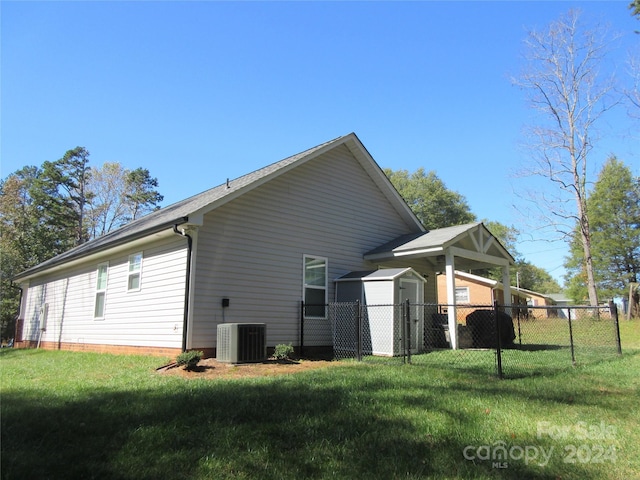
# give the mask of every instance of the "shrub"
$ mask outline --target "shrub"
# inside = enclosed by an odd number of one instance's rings
[[[290,344],[279,344],[275,346],[273,358],[280,360],[285,360],[290,359],[291,355],[293,354],[294,350],[293,346]]]
[[[183,366],[187,370],[193,370],[201,359],[203,355],[203,351],[188,351],[184,352],[177,356],[176,363]]]

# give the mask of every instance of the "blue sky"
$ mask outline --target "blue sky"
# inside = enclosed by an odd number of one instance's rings
[[[115,160],[128,168],[146,167],[158,180],[167,205],[341,135],[355,132],[382,168],[435,171],[448,187],[464,195],[476,216],[528,230],[512,205],[519,203],[515,192],[526,186],[512,174],[526,158],[520,146],[523,127],[532,121],[523,92],[509,80],[521,70],[522,43],[529,28],[542,28],[573,7],[581,8],[584,14],[611,24],[613,30],[624,34],[611,61],[622,72],[629,49],[640,42],[640,23],[629,14],[626,0],[601,2],[218,2],[29,2],[1,1],[1,178],[24,166],[61,158],[66,150],[82,145],[90,151],[92,166]],[[638,129],[623,111],[609,117],[595,160],[602,163],[611,152],[638,171]],[[560,278],[565,248],[562,244],[526,241],[517,246],[526,259]]]

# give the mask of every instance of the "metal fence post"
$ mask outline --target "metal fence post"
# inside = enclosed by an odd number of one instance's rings
[[[518,330],[518,334],[519,344],[522,345],[521,325],[521,309],[519,308],[517,308],[517,318]]]
[[[405,320],[406,324],[405,328],[406,330],[405,341],[405,345],[407,361],[410,365],[411,361],[411,319],[410,302],[407,298],[405,305]]]
[[[304,355],[304,327],[305,307],[304,300],[301,301],[300,318],[300,356],[303,357]]]
[[[496,328],[496,348],[497,368],[498,378],[502,379],[503,377],[502,363],[501,348],[501,331],[499,318],[498,313],[498,304],[497,300],[494,304],[494,312],[493,312]]]
[[[406,362],[406,336],[407,324],[406,317],[407,313],[405,303],[400,304],[401,312],[401,332],[400,345],[402,350],[403,364],[407,363]]]
[[[568,311],[569,334],[570,338],[570,349],[571,353],[572,365],[575,366],[576,364],[574,345],[573,332],[572,327],[571,308],[569,308]]]
[[[621,342],[620,332],[619,325],[619,321],[617,305],[613,301],[609,301],[609,306],[611,314],[614,320],[617,346],[617,351],[618,355],[622,355]]]
[[[362,361],[362,311],[359,299],[356,302],[356,353],[357,361]]]

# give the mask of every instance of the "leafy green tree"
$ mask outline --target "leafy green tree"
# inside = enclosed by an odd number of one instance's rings
[[[14,172],[0,183],[0,286],[2,295],[0,301],[0,318],[3,338],[12,336],[15,317],[18,308],[19,290],[12,285],[11,280],[13,276],[63,252],[91,238],[100,235],[156,208],[163,197],[155,189],[158,184],[157,179],[151,177],[148,170],[139,168],[133,171],[125,170],[118,164],[105,164],[101,169],[93,169],[88,166],[89,152],[81,146],[66,152],[63,158],[53,162],[45,161],[41,167],[30,166]]]
[[[0,278],[0,329],[2,339],[10,338],[15,327],[15,316],[18,306],[19,293],[12,289],[11,278],[21,267],[23,252],[21,252],[21,244],[27,239],[23,236],[28,233],[22,199],[26,193],[25,181],[14,174],[3,181],[0,185]]]
[[[477,218],[471,211],[464,196],[447,188],[443,181],[432,171],[426,173],[422,167],[410,174],[407,170],[394,171],[390,169],[384,169],[385,174],[416,215],[427,229],[434,229],[474,222]]]
[[[165,198],[154,188],[158,188],[158,179],[151,177],[148,169],[138,168],[132,171],[128,171],[126,177],[126,187],[127,191],[126,198],[129,208],[131,221],[143,215],[159,208],[159,203]]]
[[[18,305],[19,291],[12,286],[11,279],[16,274],[47,259],[63,250],[65,243],[59,241],[61,232],[42,220],[40,206],[33,198],[40,193],[38,189],[38,180],[43,171],[36,167],[26,167],[8,176],[0,185],[0,264],[0,288],[2,293],[0,304],[0,318],[3,339],[12,336],[14,321]]]
[[[544,294],[557,293],[562,290],[557,281],[546,271],[522,259],[518,259],[515,266],[512,270],[512,285],[529,290]]]
[[[64,229],[59,234],[60,249],[64,250],[83,243],[90,238],[85,223],[85,216],[90,194],[86,188],[90,175],[89,158],[89,152],[81,146],[66,152],[62,158],[53,162],[45,161],[42,166],[41,173],[37,176],[32,193],[33,200],[43,222],[52,229]]]
[[[598,289],[608,298],[619,295],[624,295],[630,282],[637,282],[640,277],[640,178],[634,177],[630,168],[612,155],[604,165],[589,196],[588,206],[592,231],[592,251]],[[583,273],[579,268],[582,252],[574,247],[567,265],[570,276],[571,291],[578,297],[583,295],[584,281]]]

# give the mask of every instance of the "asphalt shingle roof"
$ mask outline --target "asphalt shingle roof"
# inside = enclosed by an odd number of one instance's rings
[[[204,213],[213,209],[220,202],[231,196],[260,183],[313,155],[317,151],[338,143],[355,134],[349,134],[329,141],[217,186],[198,194],[165,207],[133,221],[104,235],[78,246],[22,272],[13,279],[16,280],[70,261],[137,239],[168,228],[174,225],[186,223],[191,215],[200,212]]]
[[[461,235],[480,224],[479,222],[472,223],[430,230],[430,231],[404,235],[395,239],[368,252],[364,255],[372,255],[389,252],[399,252],[413,250],[419,250],[444,246],[454,241]]]

